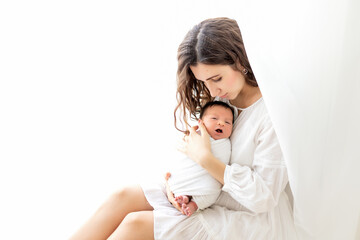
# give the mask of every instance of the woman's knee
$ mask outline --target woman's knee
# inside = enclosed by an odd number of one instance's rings
[[[144,219],[142,219],[141,214],[140,214],[137,212],[132,212],[128,214],[127,214],[125,218],[124,219],[122,224],[133,225],[138,225],[143,223]]]
[[[141,211],[137,212],[132,212],[126,215],[126,216],[122,223],[123,224],[129,227],[132,227],[137,229],[142,228],[152,228],[153,226],[153,216],[151,211]]]
[[[111,195],[110,198],[112,198],[119,201],[123,201],[129,198],[132,198],[130,197],[134,194],[131,193],[133,192],[132,190],[133,186],[125,186],[127,187],[123,187],[118,190]]]
[[[144,195],[142,188],[138,185],[133,185],[131,186],[126,186],[113,193],[110,197],[111,201],[115,202],[120,203],[120,205],[124,207],[128,205],[131,205],[134,211],[147,210],[152,210],[152,208],[148,203]]]

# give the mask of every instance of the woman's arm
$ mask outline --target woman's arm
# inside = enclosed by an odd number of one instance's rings
[[[185,215],[184,210],[183,212],[182,208],[179,203],[175,200],[175,196],[174,195],[171,191],[168,183],[168,179],[171,177],[171,173],[167,172],[165,175],[165,183],[166,187],[167,197],[170,203],[183,214]]]
[[[245,166],[240,164],[234,163],[226,167],[224,175],[224,182],[223,191],[228,193],[237,201],[248,209],[256,213],[267,212],[273,209],[278,203],[281,194],[284,190],[288,181],[287,170],[278,140],[269,117],[267,115],[262,122],[254,139],[255,146],[252,164],[251,166]]]
[[[205,169],[218,181],[222,184],[224,184],[224,174],[226,165],[214,156],[211,151],[210,141],[210,137],[201,119],[199,122],[199,126],[191,127],[189,135],[184,137],[183,142],[179,147],[178,150],[186,154],[190,158],[196,162]],[[201,134],[198,134],[196,131],[199,127]]]
[[[223,191],[228,192],[234,199],[247,208],[252,211],[258,213],[270,211],[277,205],[280,195],[283,191],[288,181],[287,171],[278,141],[270,119],[266,117],[259,128],[258,134],[254,140],[256,145],[253,158],[253,162],[251,167],[238,164],[225,165],[214,157],[210,149],[210,142],[209,137],[204,126],[200,123],[201,136],[194,131],[198,128],[190,128],[190,134],[185,139],[179,150],[183,152],[207,170],[215,178],[224,185]]]
[[[224,175],[226,167],[226,165],[218,159],[210,152],[211,153],[203,157],[203,159],[200,159],[199,164],[210,173],[210,174],[213,177],[223,185],[224,185]]]

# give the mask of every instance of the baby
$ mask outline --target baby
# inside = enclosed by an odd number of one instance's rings
[[[221,184],[211,176],[208,172],[195,162],[186,157],[181,160],[181,167],[171,172],[171,176],[168,181],[170,189],[175,194],[175,199],[180,205],[185,214],[188,216],[192,215],[195,211],[204,209],[212,205],[217,199],[221,191]],[[215,157],[220,160],[225,164],[228,164],[230,160],[231,148],[230,137],[232,130],[234,115],[233,109],[226,103],[219,101],[208,102],[201,110],[200,118],[203,122],[210,137],[211,146],[211,150]]]

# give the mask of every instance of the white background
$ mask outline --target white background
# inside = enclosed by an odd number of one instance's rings
[[[0,239],[66,239],[81,225],[112,192],[124,185],[161,178],[169,167],[179,135],[173,125],[173,111],[176,104],[176,52],[179,44],[189,29],[201,20],[211,17],[226,16],[237,20],[241,28],[248,54],[282,146],[295,199],[295,219],[302,236],[315,236],[308,239],[358,239],[360,235],[360,193],[359,188],[360,151],[358,146],[360,114],[358,104],[360,100],[360,51],[358,43],[360,38],[359,2],[355,0],[340,1],[312,0],[293,2],[283,0],[225,1],[134,1],[122,3],[115,1],[9,1],[0,2]]]
[[[199,21],[211,17],[225,16],[235,18],[239,7],[235,2],[211,1],[17,1],[1,1],[0,6],[0,191],[0,239],[66,239],[84,222],[111,193],[125,185],[162,177],[167,168],[169,159],[175,150],[178,134],[173,125],[173,111],[176,103],[175,96],[176,88],[177,48],[188,30]]]

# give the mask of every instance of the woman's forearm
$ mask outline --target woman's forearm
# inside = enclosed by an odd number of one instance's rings
[[[224,185],[224,176],[226,165],[222,162],[216,158],[214,156],[212,153],[208,153],[210,154],[205,155],[201,161],[200,160],[200,165],[205,169],[218,181],[223,185]]]

